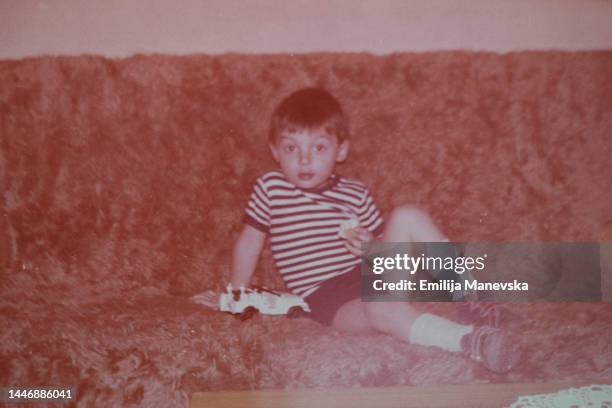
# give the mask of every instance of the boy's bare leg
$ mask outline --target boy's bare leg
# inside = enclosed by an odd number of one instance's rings
[[[346,303],[337,311],[332,324],[336,329],[355,334],[367,333],[375,330],[392,335],[410,343],[427,346],[436,346],[448,351],[457,352],[461,351],[461,338],[472,331],[472,326],[459,324],[431,314],[419,312],[407,303],[401,302],[362,302],[359,298]]]
[[[418,242],[422,243],[433,242],[448,242],[448,239],[435,224],[430,216],[425,212],[417,208],[408,206],[396,208],[391,215],[389,224],[386,230],[383,238],[384,242]],[[461,283],[463,279],[470,279],[469,271],[460,276],[453,272],[434,270],[428,271],[432,277],[439,280],[446,280],[451,279]],[[450,249],[446,249],[442,247],[438,247],[430,249],[436,251],[431,255],[444,257],[457,255],[454,248],[450,243]],[[467,300],[461,292],[455,291],[452,295],[454,300]],[[429,253],[426,245],[420,248],[411,249],[417,253],[425,252]],[[446,310],[454,310],[457,306],[452,303],[448,303],[444,306]],[[445,252],[450,250],[451,253]]]
[[[373,331],[379,331],[396,336],[405,340],[409,341],[410,328],[419,314],[415,309],[406,303],[400,302],[362,302],[361,299],[354,299],[341,307],[337,312],[333,321],[333,327],[339,330],[352,333],[365,333]]]
[[[337,329],[353,333],[361,333],[376,330],[399,337],[407,341],[411,341],[410,336],[411,329],[415,321],[421,314],[408,303],[404,302],[363,302],[358,298],[343,305],[337,312],[333,321],[333,326]],[[382,239],[387,242],[426,242],[445,241],[446,239],[426,213],[419,209],[412,207],[398,207],[390,216]],[[466,329],[461,331],[469,331],[466,325]]]
[[[438,347],[451,352],[461,352],[465,355],[482,362],[490,370],[501,373],[507,372],[519,362],[520,352],[501,331],[487,326],[475,327],[471,325],[463,325],[429,313],[421,313],[405,302],[363,302],[358,298],[343,305],[337,312],[332,323],[335,328],[353,333],[377,330],[397,337],[413,344]],[[446,241],[445,237],[437,228],[426,213],[412,207],[403,207],[396,210],[390,218],[384,237],[385,241],[394,242],[423,242]]]
[[[336,313],[332,322],[332,326],[338,330],[352,334],[365,334],[376,330],[366,313],[366,303],[361,301],[361,299],[353,299],[340,307]]]
[[[403,206],[395,209],[390,216],[383,237],[383,242],[443,242],[448,240],[434,223],[430,216],[425,212],[415,207],[407,206]]]

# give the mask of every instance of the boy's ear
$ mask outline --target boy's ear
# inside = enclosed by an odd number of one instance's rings
[[[279,157],[277,148],[274,143],[269,143],[269,147],[272,154],[276,162],[279,162]]]
[[[348,155],[350,144],[348,140],[345,140],[340,143],[337,154],[336,161],[339,163],[345,161]]]

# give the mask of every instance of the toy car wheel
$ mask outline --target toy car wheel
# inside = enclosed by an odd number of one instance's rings
[[[300,317],[304,315],[304,310],[302,307],[298,306],[293,306],[288,310],[287,315],[288,318],[296,318]]]
[[[250,306],[246,308],[245,308],[242,313],[236,315],[237,318],[242,321],[245,321],[255,316],[258,312],[259,311],[255,308],[256,307]]]

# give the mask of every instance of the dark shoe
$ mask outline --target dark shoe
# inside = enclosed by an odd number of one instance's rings
[[[503,330],[488,326],[475,326],[473,331],[465,335],[461,340],[461,344],[462,352],[468,357],[483,364],[488,369],[497,373],[506,373],[513,369],[519,362],[521,356],[519,348],[510,340]]]

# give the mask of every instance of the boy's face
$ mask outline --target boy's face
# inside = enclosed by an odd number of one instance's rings
[[[337,137],[321,130],[309,130],[305,129],[292,132],[283,132],[270,147],[275,160],[279,163],[283,172],[289,181],[300,188],[307,189],[319,187],[326,182],[333,172],[336,164],[345,160],[347,156],[349,144],[347,140],[339,143]]]

